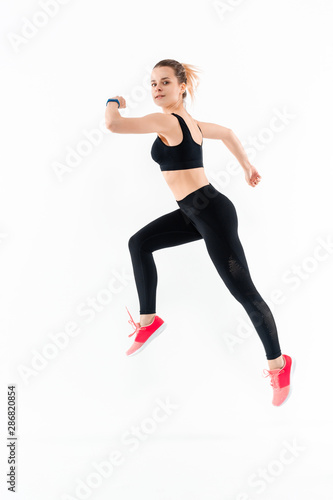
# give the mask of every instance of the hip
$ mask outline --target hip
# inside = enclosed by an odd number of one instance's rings
[[[180,200],[176,200],[179,207],[186,216],[198,226],[199,222],[214,228],[218,228],[230,226],[237,227],[238,223],[238,219],[236,209],[232,201],[225,195],[218,190],[210,183],[209,183],[195,190]]]

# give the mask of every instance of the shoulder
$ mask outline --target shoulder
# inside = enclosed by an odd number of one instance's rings
[[[176,117],[170,113],[155,112],[157,113],[152,113],[147,115],[143,117],[147,122],[151,123],[153,127],[154,127],[156,132],[160,133],[167,132],[174,126],[175,121],[178,121]]]

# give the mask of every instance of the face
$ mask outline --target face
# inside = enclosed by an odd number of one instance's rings
[[[173,68],[166,66],[164,67],[160,67],[154,68],[151,74],[151,91],[154,102],[159,106],[165,108],[172,107],[183,101],[182,94],[186,90],[186,86],[183,82],[180,86],[174,72]]]

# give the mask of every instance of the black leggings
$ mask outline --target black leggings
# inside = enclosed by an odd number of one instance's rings
[[[209,183],[191,193],[181,200],[177,201],[179,208],[156,219],[148,224],[131,236],[128,243],[140,305],[140,315],[156,313],[157,272],[152,253],[160,249],[179,245],[203,239],[211,259],[221,277],[231,293],[242,305],[248,314],[262,342],[268,360],[278,358],[281,353],[275,321],[271,311],[255,287],[250,274],[243,248],[238,235],[238,220],[235,207],[231,200]]]

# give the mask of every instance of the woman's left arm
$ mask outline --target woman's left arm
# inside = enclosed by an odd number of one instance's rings
[[[226,146],[237,159],[240,164],[244,170],[248,169],[250,167],[250,163],[246,153],[241,143],[235,134],[231,129],[229,134],[226,138],[222,139],[224,143]]]
[[[261,177],[253,165],[251,165],[246,153],[241,143],[235,134],[231,129],[227,137],[222,140],[226,146],[237,159],[240,164],[245,172],[245,178],[248,184],[253,187],[257,185],[260,181]]]

